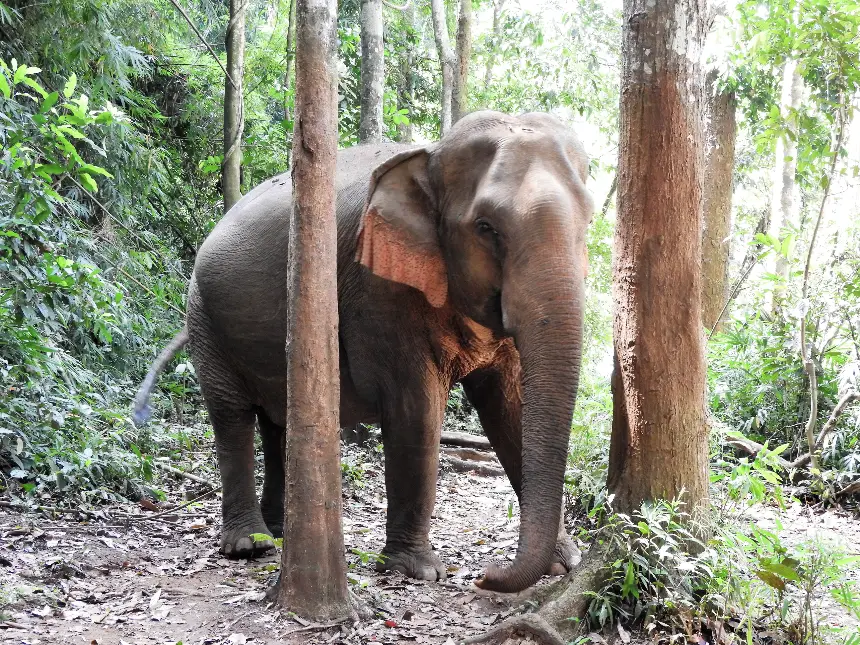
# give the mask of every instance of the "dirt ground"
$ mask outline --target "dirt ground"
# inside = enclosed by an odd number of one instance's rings
[[[449,569],[449,578],[442,584],[414,581],[397,574],[376,574],[371,556],[383,548],[386,507],[382,467],[372,459],[357,482],[351,479],[345,493],[345,537],[351,589],[376,614],[355,624],[326,628],[289,618],[263,595],[277,571],[279,553],[250,561],[227,560],[219,555],[220,500],[216,497],[151,521],[127,521],[119,513],[143,516],[155,514],[136,505],[107,509],[103,517],[81,522],[74,515],[26,514],[0,508],[0,601],[7,621],[0,623],[0,643],[27,645],[63,643],[88,645],[151,644],[189,645],[303,643],[453,643],[459,638],[482,633],[514,612],[523,601],[482,591],[472,584],[489,561],[514,558],[518,525],[515,496],[505,477],[478,476],[441,469],[431,539]],[[185,483],[175,482],[168,501],[182,503]]]
[[[448,567],[449,577],[443,584],[412,581],[398,574],[375,574],[372,556],[383,548],[386,502],[379,454],[349,450],[344,500],[344,524],[350,587],[360,602],[373,611],[357,622],[338,626],[314,625],[287,615],[264,596],[275,576],[280,556],[276,553],[251,561],[231,561],[219,556],[220,501],[216,496],[150,520],[157,511],[130,504],[102,510],[101,517],[43,512],[26,514],[0,507],[0,643],[12,645],[80,644],[85,645],[224,645],[292,643],[426,643],[452,645],[462,638],[482,633],[522,608],[529,595],[501,595],[481,591],[472,584],[490,561],[514,558],[519,517],[515,497],[505,477],[483,476],[441,468],[431,539]],[[789,543],[820,539],[856,554],[860,538],[860,522],[844,512],[815,513],[795,503],[780,514],[769,508],[754,508],[748,517],[767,529],[784,524],[783,539]],[[167,481],[167,508],[193,496],[200,485],[182,478]],[[845,612],[825,597],[818,601],[832,627],[848,624]],[[606,635],[607,644],[621,639]]]

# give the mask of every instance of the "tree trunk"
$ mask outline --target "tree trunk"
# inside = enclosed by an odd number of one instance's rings
[[[287,359],[287,402],[285,454],[286,476],[284,540],[290,546],[282,551],[280,601],[287,609],[314,621],[346,618],[351,611],[347,588],[342,525],[340,458],[338,320],[336,267],[335,182],[337,139],[336,0],[298,0],[296,38],[296,114],[293,151],[293,206],[289,222],[286,355]]]
[[[705,505],[708,499],[708,430],[705,414],[705,365],[701,324],[701,239],[703,167],[704,155],[699,62],[704,34],[704,0],[624,0],[618,201],[613,289],[616,306],[614,325],[615,369],[613,380],[614,413],[607,487],[615,494],[615,509],[630,512],[647,499],[672,499],[685,491],[689,511]]]
[[[431,9],[436,45],[442,73],[442,97],[440,126],[442,136],[447,132],[452,124],[452,97],[455,67],[455,56],[451,46],[447,24],[444,0],[431,0]]]
[[[409,6],[403,10],[403,18],[407,33],[409,36],[407,44],[400,58],[400,75],[398,87],[398,109],[406,109],[409,118],[408,122],[398,124],[398,141],[404,143],[411,143],[413,138],[412,126],[415,79],[413,72],[414,50],[411,36],[414,31],[416,18],[415,3],[410,1]]]
[[[505,0],[495,0],[493,7],[493,22],[492,33],[488,47],[488,51],[484,79],[484,92],[488,92],[492,81],[497,49],[501,39],[501,31],[502,25],[501,20],[503,7]]]
[[[382,141],[383,121],[384,55],[383,50],[383,9],[382,0],[361,0],[360,26],[361,30],[361,74],[359,142],[378,142]]]
[[[716,86],[717,75],[715,71],[708,75],[706,86],[705,109],[705,176],[707,180],[704,185],[704,217],[702,269],[702,323],[709,331],[717,324],[725,306],[728,294],[728,264],[730,252],[730,244],[734,156],[736,133],[736,100],[733,92],[720,92]]]
[[[296,0],[290,0],[286,40],[285,57],[284,88],[284,120],[289,121],[291,117],[288,102],[288,93],[292,83],[291,69],[292,63],[295,56],[295,49],[294,45],[295,35],[295,22]]]
[[[452,91],[451,124],[455,123],[468,112],[468,85],[469,61],[471,56],[472,42],[471,28],[472,24],[472,0],[460,0],[460,5],[458,19],[456,50],[456,67]]]
[[[225,214],[241,197],[241,180],[242,136],[244,128],[243,91],[245,36],[245,12],[248,0],[230,0],[230,17],[226,32],[227,76],[225,80],[224,109],[224,136],[222,170],[222,192]]]
[[[785,239],[786,230],[798,224],[798,206],[796,202],[796,194],[797,145],[796,141],[797,125],[794,113],[799,108],[803,90],[803,82],[797,68],[798,62],[795,58],[786,60],[783,72],[780,106],[781,118],[785,121],[787,133],[777,139],[773,174],[769,234],[781,242]],[[771,302],[771,311],[776,314],[780,310],[789,273],[788,261],[782,255],[772,251],[767,267],[767,271],[782,277],[774,289]],[[795,17],[799,10],[795,9]]]

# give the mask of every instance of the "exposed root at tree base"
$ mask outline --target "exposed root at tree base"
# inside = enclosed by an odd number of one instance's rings
[[[594,547],[584,554],[581,561],[560,581],[546,588],[546,592],[539,594],[541,606],[536,613],[515,616],[485,634],[468,639],[463,642],[496,645],[521,642],[521,636],[542,645],[563,645],[576,637],[583,621],[571,620],[584,618],[589,602],[589,592],[599,591],[606,579],[608,555],[602,548]]]
[[[565,641],[552,626],[550,626],[539,614],[526,614],[511,618],[483,635],[466,639],[464,643],[473,644],[501,645],[509,641],[518,642],[521,637],[526,637],[540,645],[565,645]]]

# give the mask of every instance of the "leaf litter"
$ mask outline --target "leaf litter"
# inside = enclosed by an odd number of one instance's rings
[[[344,480],[344,535],[351,593],[365,609],[358,622],[339,625],[316,625],[290,615],[265,597],[278,571],[279,552],[248,561],[226,559],[217,552],[220,535],[220,497],[212,495],[187,508],[179,508],[197,484],[166,475],[160,483],[170,503],[148,500],[75,513],[69,510],[25,514],[14,508],[0,508],[0,616],[0,643],[35,645],[51,644],[200,645],[260,645],[279,643],[425,643],[445,645],[484,631],[517,611],[523,600],[482,592],[472,584],[490,562],[514,559],[518,532],[518,514],[509,517],[509,504],[516,499],[506,479],[441,469],[431,532],[432,543],[448,567],[448,579],[442,584],[411,580],[398,573],[376,573],[375,557],[384,547],[386,502],[381,454],[346,445],[343,458],[360,467]],[[148,515],[166,513],[154,521],[141,521]]]

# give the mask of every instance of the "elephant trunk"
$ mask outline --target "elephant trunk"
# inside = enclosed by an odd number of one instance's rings
[[[578,385],[581,353],[584,294],[583,274],[570,254],[559,254],[563,256],[549,268],[546,258],[526,261],[526,265],[537,265],[516,272],[522,278],[515,281],[524,288],[506,285],[503,292],[503,310],[520,355],[522,372],[522,488],[520,498],[521,518],[516,559],[507,567],[490,566],[480,582],[481,588],[503,592],[518,592],[534,584],[549,569],[555,549],[561,518],[564,478],[572,417]],[[541,285],[538,291],[533,290],[535,285]]]

